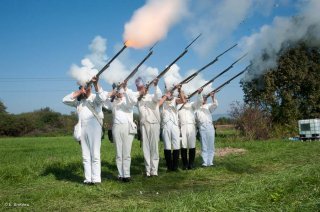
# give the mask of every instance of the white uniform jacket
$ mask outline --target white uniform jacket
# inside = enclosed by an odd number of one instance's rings
[[[180,126],[187,124],[196,124],[195,119],[195,113],[194,115],[195,110],[199,107],[200,102],[196,101],[197,102],[187,102],[180,111],[179,109],[178,115],[179,117],[179,122]]]
[[[156,86],[155,89],[155,93],[153,94],[146,93],[148,94],[144,95],[140,101],[138,101],[138,97],[140,96],[139,92],[135,92],[129,91],[129,96],[133,97],[132,98],[131,101],[136,104],[137,107],[139,111],[140,120],[140,124],[148,123],[152,124],[159,123],[160,125],[161,119],[160,114],[159,107],[158,103],[162,96],[162,92],[158,86]]]
[[[102,107],[103,103],[106,99],[105,93],[102,88],[99,88],[98,92],[95,93],[97,94],[91,94],[87,99],[83,99],[79,101],[78,102],[77,98],[73,98],[73,93],[72,93],[68,95],[63,98],[63,103],[70,106],[78,108],[77,109],[78,115],[80,120],[86,120],[90,119],[95,118],[95,117],[91,111],[87,106],[89,104],[93,107],[96,113],[101,120],[104,118],[103,112],[102,111]]]
[[[167,123],[171,121],[174,125],[178,126],[178,112],[176,102],[176,97],[174,97],[170,100],[165,100],[161,108],[162,123],[162,127],[166,125]]]
[[[134,105],[131,99],[131,96],[130,98],[127,90],[123,95],[125,96],[121,99],[115,98],[113,102],[111,102],[110,98],[107,98],[104,104],[104,107],[110,110],[112,110],[113,118],[113,124],[128,124],[135,125],[133,121],[133,107]]]
[[[202,105],[203,99],[201,95],[202,94],[198,95],[198,100],[200,103],[200,105],[199,103],[195,112],[196,119],[198,126],[199,127],[203,126],[207,124],[212,124],[212,115],[213,111],[217,108],[218,104],[218,103],[217,99],[214,99],[213,103],[209,103]]]

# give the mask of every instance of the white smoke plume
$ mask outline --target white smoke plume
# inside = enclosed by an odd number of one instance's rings
[[[298,15],[294,17],[275,17],[271,25],[265,25],[260,28],[260,31],[249,36],[241,38],[240,46],[245,52],[249,52],[249,58],[253,63],[253,65],[250,72],[246,74],[245,80],[250,80],[262,74],[267,70],[276,67],[279,53],[282,52],[301,41],[303,41],[308,45],[318,47],[320,47],[320,0],[305,0],[300,2],[300,10]]]
[[[134,14],[129,22],[125,24],[125,30],[123,35],[124,41],[128,41],[126,45],[136,48],[141,48],[149,46],[162,39],[165,38],[170,28],[180,20],[187,12],[187,0],[147,0],[147,3],[142,7],[136,10]]]
[[[71,67],[69,72],[72,78],[76,79],[76,80],[78,84],[84,86],[87,82],[91,80],[93,76],[94,76],[98,73],[97,69],[92,68],[94,67],[94,66],[91,61],[87,58],[83,58],[85,59],[82,59],[81,64],[82,66],[80,67],[74,64]]]
[[[90,54],[86,55],[85,57],[81,62],[81,66],[74,64],[70,67],[69,73],[73,78],[77,80],[78,84],[85,85],[89,81],[96,75],[101,68],[107,64],[109,58],[106,54],[107,46],[107,40],[100,36],[96,36],[92,41],[89,46]],[[100,75],[100,78],[104,80],[109,84],[122,82],[131,72],[132,70],[137,64],[132,65],[122,62],[121,57],[115,59],[107,70]],[[139,72],[143,74],[143,78],[146,82],[151,80],[155,78],[158,74],[158,69],[142,65],[137,75],[139,75]],[[129,82],[130,85],[134,82]]]
[[[200,32],[204,33],[202,37],[193,48],[201,55],[205,55],[221,43],[226,43],[231,40],[234,32],[242,28],[249,18],[256,14],[268,16],[276,6],[276,0],[261,0],[257,1],[251,0],[226,0],[222,1],[218,0],[203,0],[199,1],[195,1],[191,3],[192,11],[190,11],[190,17],[187,29],[188,34],[192,37],[196,36]],[[281,2],[288,0],[282,0],[277,4],[286,4]]]
[[[72,77],[77,80],[78,84],[84,85],[94,77],[102,67],[108,62],[108,58],[106,54],[107,46],[107,40],[100,36],[96,36],[92,41],[89,46],[90,54],[86,55],[84,59],[82,59],[81,64],[83,66],[79,67],[78,65],[73,64],[70,69],[69,72]],[[108,84],[117,83],[123,80],[130,73],[128,69],[124,63],[122,63],[118,58],[113,61],[107,70],[100,75],[100,78],[105,80]]]
[[[70,69],[69,72],[70,76],[74,78],[77,82],[80,85],[84,85],[89,81],[98,73],[98,69],[104,66],[104,62],[106,59],[105,50],[106,52],[106,39],[105,39],[100,36],[96,36],[92,41],[90,45],[89,46],[91,53],[81,60],[81,66],[75,65],[77,64],[72,64]]]
[[[87,55],[86,58],[87,58],[99,69],[100,69],[105,65],[105,61],[107,60],[106,54],[107,46],[107,40],[104,38],[100,36],[96,36],[92,41],[90,45],[89,44],[89,49],[91,52],[91,54]]]
[[[165,84],[168,89],[171,89],[172,87],[180,82],[192,74],[196,72],[196,70],[191,70],[187,72],[185,76],[181,76],[180,72],[180,68],[178,65],[174,64],[166,74],[165,73],[164,80]],[[208,81],[203,78],[201,74],[197,75],[193,80],[186,84],[182,86],[182,89],[187,95],[197,90],[200,86],[204,85]],[[205,87],[203,93],[208,93],[213,90],[212,83],[209,84],[209,85]]]
[[[160,71],[156,68],[148,66],[148,67],[144,65],[142,65],[140,69],[142,69],[137,73],[137,77],[140,76],[143,80],[145,84],[151,82],[154,78],[158,76],[159,72]]]
[[[199,54],[204,55],[208,53],[211,49],[218,45],[219,42],[225,41],[226,37],[230,36],[233,31],[236,30],[239,25],[245,18],[252,4],[252,0],[240,0],[236,1],[232,0],[227,0],[223,1],[202,1],[202,3],[195,5],[195,10],[192,19],[188,28],[188,32],[194,36],[200,32],[204,35],[202,39],[198,41],[197,45],[194,46],[194,48]]]

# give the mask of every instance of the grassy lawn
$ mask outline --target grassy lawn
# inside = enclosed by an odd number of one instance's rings
[[[132,182],[128,183],[121,183],[116,181],[117,172],[115,164],[115,150],[113,144],[103,139],[102,150],[102,184],[97,186],[86,186],[82,184],[83,176],[80,147],[71,137],[23,138],[0,138],[0,210],[6,210],[49,211],[53,210],[74,211],[144,211],[148,210],[161,211],[304,211],[320,211],[320,142],[297,142],[276,140],[266,141],[239,141],[229,132],[225,135],[218,133],[216,144],[217,152],[226,148],[230,149],[235,148],[244,151],[215,157],[215,166],[210,168],[200,168],[201,160],[197,153],[197,169],[189,171],[181,171],[174,173],[166,173],[163,155],[163,144],[161,143],[161,156],[159,178],[147,178],[143,176],[144,170],[142,150],[138,141],[134,142],[132,152],[132,164],[131,168]],[[196,148],[200,149],[198,141]]]

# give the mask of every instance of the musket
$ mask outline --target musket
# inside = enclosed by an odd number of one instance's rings
[[[108,67],[109,69],[110,64],[126,49],[127,47],[125,42],[124,45],[121,49],[120,49],[116,55],[115,54],[111,60],[109,60],[109,61],[96,75],[96,77],[99,77]],[[87,86],[91,85],[92,83],[91,79],[86,85]]]
[[[192,93],[186,98],[187,100],[194,96],[198,91],[200,89],[202,89],[211,83],[223,74],[230,70],[234,65],[247,55],[247,53],[245,54],[234,62],[228,67],[221,72],[206,83],[202,86]],[[186,103],[184,103],[180,108],[179,110],[181,110]]]
[[[120,90],[121,86],[127,84],[128,81],[136,74],[140,67],[153,53],[153,50],[154,46],[158,43],[156,42],[149,50],[149,52],[144,58],[133,70],[126,78],[123,82],[118,84],[119,85],[114,86],[113,89],[115,89]],[[114,94],[112,97],[111,95],[111,101],[112,103],[115,97]]]
[[[236,75],[231,78],[219,86],[215,89],[210,92],[206,95],[204,97],[206,100],[212,93],[216,93],[219,92],[222,88],[228,84],[233,80],[245,72],[251,65],[248,65],[247,67]]]
[[[174,64],[180,59],[188,52],[188,48],[201,36],[201,32],[187,47],[185,47],[184,51],[172,62],[171,62],[169,66],[168,66],[156,77],[151,81],[150,82],[146,84],[145,88],[146,88],[147,91],[155,79],[159,79],[167,73],[170,69],[173,64]],[[141,100],[141,99],[143,96],[144,95],[140,95],[138,99]]]
[[[215,63],[216,62],[218,61],[219,57],[220,57],[232,49],[236,46],[238,45],[236,44],[232,46],[217,56],[216,55],[215,59],[210,62],[198,70],[194,73],[183,80],[179,83],[178,84],[178,85],[182,85],[188,83],[197,76],[200,72],[204,70]],[[173,91],[178,87],[174,86],[170,91],[171,93],[175,92]]]

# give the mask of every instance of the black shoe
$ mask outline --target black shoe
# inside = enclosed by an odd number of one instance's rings
[[[118,181],[123,181],[123,178],[122,177],[118,177],[117,180]]]
[[[93,185],[93,183],[91,182],[83,182],[84,185]]]
[[[122,181],[125,182],[130,182],[131,180],[131,178],[129,177],[125,178],[123,178]]]

